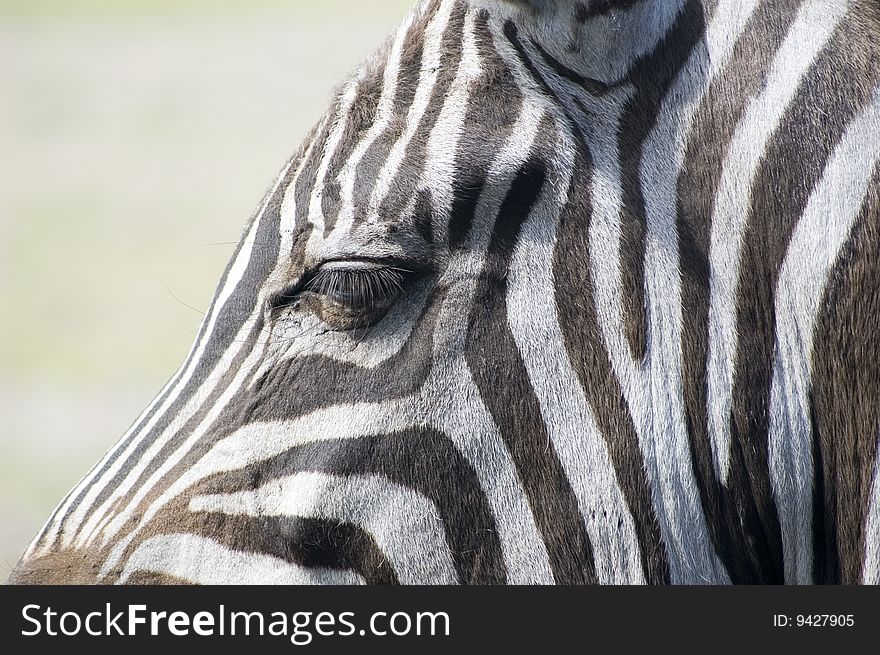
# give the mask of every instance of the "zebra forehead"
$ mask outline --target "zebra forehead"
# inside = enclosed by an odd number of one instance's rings
[[[509,131],[524,105],[539,104],[565,133],[571,130],[570,116],[557,93],[529,69],[529,58],[550,66],[550,73],[597,94],[626,81],[630,66],[661,37],[687,4],[684,0],[643,3],[632,0],[596,0],[584,2],[559,2],[552,0],[422,0],[383,46],[340,86],[331,105],[310,140],[285,195],[291,223],[310,232],[303,236],[305,259],[319,260],[332,254],[370,251],[370,243],[387,244],[388,230],[446,238],[443,216],[449,217],[461,190],[486,184],[483,162],[493,161],[492,144]]]
[[[493,32],[501,33],[504,27],[514,25],[525,41],[551,55],[567,68],[587,78],[612,83],[622,80],[636,61],[654,48],[682,13],[691,13],[691,22],[703,23],[702,15],[715,3],[692,0],[581,0],[422,0],[414,8],[403,24],[358,70],[356,74],[337,87],[334,108],[338,106],[354,84],[358,89],[358,97],[351,111],[353,121],[366,129],[375,117],[375,108],[387,83],[389,59],[397,55],[401,66],[395,72],[398,98],[411,97],[420,81],[419,69],[423,64],[431,37],[431,26],[438,14],[452,16],[435,44],[440,53],[461,47],[467,22],[465,16],[477,14],[480,18],[472,28],[490,40]],[[457,65],[458,59],[447,57],[435,62],[441,68]]]
[[[286,192],[287,209],[296,208],[300,228],[306,221],[318,227],[313,238],[333,232],[349,234],[352,229],[336,230],[339,225],[349,228],[371,222],[385,225],[430,218],[435,185],[447,186],[450,179],[442,179],[435,163],[455,159],[465,179],[469,160],[491,158],[489,134],[506,132],[514,124],[525,90],[515,80],[500,50],[506,47],[503,29],[509,18],[507,14],[493,16],[487,8],[463,1],[432,0],[418,6],[389,40],[353,76],[340,86],[332,104],[300,152],[301,163]]]

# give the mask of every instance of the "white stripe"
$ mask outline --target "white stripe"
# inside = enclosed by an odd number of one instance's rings
[[[458,449],[475,470],[494,515],[510,584],[551,584],[553,577],[546,546],[542,540],[513,461],[488,411],[480,399],[480,394],[466,363],[468,321],[461,319],[472,311],[473,299],[493,230],[493,220],[478,220],[474,225],[468,247],[453,253],[438,286],[448,289],[434,336],[434,368],[423,392],[424,402],[436,416],[430,422],[452,439]],[[509,190],[515,173],[525,160],[543,117],[543,108],[525,104],[508,141],[490,167],[488,177],[494,182],[487,186],[478,201],[475,217],[496,217]],[[443,167],[432,162],[429,169],[443,172]],[[438,411],[438,400],[455,397],[455,402],[442,402]],[[448,220],[449,206],[444,210]]]
[[[303,567],[271,556],[231,550],[209,539],[187,534],[174,534],[152,537],[139,546],[129,560],[118,582],[124,585],[135,573],[152,573],[170,576],[195,584],[208,585],[350,585],[365,584],[365,580],[353,571]]]
[[[210,451],[163,492],[145,511],[139,525],[112,550],[102,569],[101,576],[105,576],[121,558],[135,534],[165,506],[193,485],[210,476],[242,469],[280,454],[292,448],[309,443],[359,438],[373,434],[386,434],[425,424],[441,430],[459,430],[457,443],[474,467],[499,521],[499,536],[503,543],[517,544],[518,548],[505,549],[505,557],[525,557],[532,561],[530,566],[523,569],[524,574],[536,572],[531,579],[519,580],[512,574],[510,582],[545,582],[551,580],[542,574],[547,557],[533,524],[523,519],[530,515],[520,500],[523,492],[511,473],[509,461],[498,456],[500,436],[496,432],[483,429],[490,419],[482,419],[480,414],[468,414],[467,428],[462,431],[460,417],[450,415],[448,419],[455,425],[443,425],[445,411],[433,419],[427,413],[429,405],[436,413],[436,396],[423,401],[410,397],[379,404],[338,405],[326,408],[292,421],[250,424],[214,444]],[[438,382],[432,386],[448,394],[448,378],[442,385]],[[471,383],[468,397],[479,398]],[[361,433],[362,426],[370,426],[370,434]],[[467,405],[457,405],[466,411]]]
[[[808,0],[802,6],[773,62],[760,95],[750,104],[731,141],[718,187],[713,215],[710,254],[710,295],[707,392],[709,413],[709,431],[716,459],[716,468],[722,483],[727,484],[730,466],[730,422],[737,347],[737,294],[741,263],[741,249],[751,204],[751,191],[758,168],[771,138],[796,95],[800,83],[848,10],[850,2],[828,2],[824,0]]]
[[[862,572],[862,583],[868,585],[880,585],[880,448],[878,448],[874,465],[874,474],[867,514],[865,521],[865,557]]]
[[[124,495],[136,481],[140,474],[164,446],[199,409],[227,373],[263,309],[264,297],[272,286],[271,282],[275,276],[275,271],[268,276],[258,296],[253,313],[244,323],[217,365],[201,386],[151,446],[140,458],[111,496],[91,516],[79,533],[77,544],[82,545],[95,537],[112,516],[108,512],[115,499]],[[317,142],[314,138],[297,167],[286,190],[282,204],[279,228],[281,239],[275,267],[277,272],[278,263],[289,257],[295,225],[296,204],[295,191],[297,182]],[[263,217],[270,201],[294,164],[292,159],[282,172],[267,197],[246,239],[250,252],[254,243],[257,223]],[[152,422],[145,430],[152,428]],[[245,262],[243,270],[248,268]]]
[[[611,489],[617,484],[615,472],[597,481],[592,480],[592,468],[585,472],[578,468],[587,459],[601,471],[604,466],[602,451],[607,449],[577,377],[567,364],[574,386],[560,391],[558,377],[567,378],[556,370],[551,373],[542,371],[547,362],[542,360],[545,354],[531,356],[530,337],[515,335],[515,339],[527,363],[550,435],[568,475],[575,483],[579,506],[592,541],[598,550],[597,575],[608,580],[626,578],[635,582],[644,579],[640,561],[633,567],[633,548],[621,545],[634,537],[628,533],[629,527],[635,528],[631,518],[629,525],[625,517],[630,511],[624,501],[625,511],[618,503]],[[518,55],[507,45],[508,41],[500,36],[504,26],[493,24],[498,49],[515,75],[520,86],[528,88],[535,83],[528,72],[523,71]],[[620,542],[601,526],[596,525],[593,519],[594,508],[601,504],[593,486],[598,483],[599,487],[612,494],[604,499],[609,504],[598,511],[608,511],[613,520],[622,521],[623,531]],[[567,434],[567,420],[564,416],[554,420],[554,415],[568,411],[573,407],[581,407],[584,433],[591,436],[586,440]],[[519,325],[511,324],[512,332],[528,332],[527,321],[523,316]],[[561,334],[556,337],[541,337],[544,349],[548,343],[564,343]],[[555,112],[557,122],[568,125],[568,121],[562,112],[547,104]],[[550,389],[544,389],[539,382],[543,376],[549,376]],[[571,113],[575,113],[564,92],[559,95]],[[560,398],[567,398],[566,409],[559,407]],[[546,304],[551,298],[526,301]],[[549,81],[554,77],[545,71],[544,78]],[[543,97],[544,91],[539,89],[536,96]],[[567,361],[567,356],[563,355],[559,362]],[[554,306],[548,311],[555,316]],[[533,55],[531,59],[535,63],[539,59]],[[509,320],[518,320],[511,316]]]
[[[271,285],[266,283],[257,292],[258,297],[252,313],[244,322],[218,363],[198,389],[160,435],[129,469],[122,481],[97,510],[93,510],[86,522],[75,535],[77,545],[81,546],[95,538],[112,516],[109,512],[115,501],[127,493],[169,440],[174,437],[211,395],[227,374],[232,364],[245,344],[250,333],[263,311],[263,305]],[[258,224],[265,214],[270,200],[277,191],[294,162],[290,160],[276,181],[246,238],[241,255],[251,256]],[[155,416],[141,434],[139,439],[128,448],[129,452],[148,434],[157,420]],[[123,467],[120,458],[105,477],[107,482],[112,481],[113,475]],[[289,256],[289,252],[279,249],[275,266]],[[303,158],[291,184],[295,186],[297,178],[306,162]],[[87,496],[95,497],[101,492],[96,484]],[[232,292],[227,295],[225,286],[224,291],[218,299],[225,303]],[[246,270],[249,262],[242,260],[239,278]],[[76,510],[80,514],[85,514],[85,499]],[[210,415],[214,415],[222,408],[214,407]],[[235,268],[239,266],[240,256],[236,259]],[[222,397],[230,397],[228,389]],[[267,282],[274,278],[270,272]],[[268,336],[265,329],[261,337]],[[240,370],[236,379],[242,378]],[[179,448],[174,454],[182,452]],[[204,421],[200,428],[205,426]],[[203,351],[207,342],[202,347]]]
[[[209,512],[256,517],[291,516],[305,518],[332,520],[357,526],[370,535],[391,564],[402,584],[456,584],[458,580],[452,555],[447,544],[444,524],[433,502],[416,492],[377,475],[363,475],[341,476],[316,472],[303,472],[272,481],[257,489],[229,494],[198,496],[190,500],[189,509],[193,512]]]
[[[345,133],[354,103],[358,96],[359,85],[364,74],[364,69],[361,69],[357,77],[346,84],[339,102],[338,114],[335,119],[328,136],[323,143],[319,144],[322,149],[322,157],[310,195],[308,210],[308,221],[314,228],[311,238],[321,238],[324,230],[324,218],[322,204],[322,196],[330,163],[342,141],[342,137]]]
[[[411,108],[406,117],[406,124],[404,133],[392,149],[378,177],[371,195],[368,211],[368,220],[379,220],[378,210],[390,190],[392,182],[404,159],[407,147],[415,134],[424,114],[428,108],[436,85],[443,53],[443,37],[456,3],[452,2],[443,2],[425,30],[423,57],[418,86]]]
[[[609,15],[595,17],[581,24],[571,37],[545,39],[547,44],[558,59],[589,78],[612,83],[624,80],[638,59],[646,57],[657,48],[659,43],[674,27],[686,5],[685,0],[663,0],[633,3],[630,7],[613,12]],[[567,24],[557,24],[549,28],[556,34],[570,33],[573,16],[558,13]],[[569,6],[574,13],[577,2],[563,2],[561,6]],[[702,11],[710,3],[700,2]]]
[[[275,327],[273,351],[254,378],[259,379],[261,372],[299,355],[306,349],[313,355],[321,355],[338,362],[348,362],[365,369],[375,369],[400,352],[411,336],[414,327],[423,313],[428,292],[414,293],[381,323],[383,337],[364,341],[356,334],[336,331],[322,334],[322,339],[312,342],[300,338],[311,332],[318,333],[326,326],[317,316],[305,317],[295,322],[279,322]],[[445,101],[429,140],[427,165],[420,181],[420,188],[430,188],[433,208],[437,215],[447,216],[452,206],[454,173],[457,165],[455,145],[462,130],[469,97],[468,80],[479,76],[481,70],[474,32],[475,16],[469,12],[465,22],[463,56],[450,94]],[[341,219],[327,240],[313,233],[312,254],[340,253],[350,251],[353,241],[349,232],[354,209],[350,202],[340,215],[346,214],[347,218]],[[385,80],[389,98],[383,97],[379,116],[390,111],[395,86],[393,78]],[[371,137],[367,137],[359,146],[350,162],[360,158],[362,149]],[[417,198],[414,193],[404,215],[411,215]],[[389,63],[388,75],[396,74],[399,62]],[[404,34],[400,31],[395,49],[401,47]]]
[[[620,262],[620,214],[622,201],[619,156],[615,137],[619,128],[619,111],[631,90],[626,88],[606,98],[586,101],[592,111],[584,126],[596,164],[593,182],[593,214],[590,233],[596,311],[604,341],[632,415],[646,463],[649,483],[664,542],[671,544],[670,563],[673,582],[729,581],[711,543],[699,499],[698,487],[693,474],[685,422],[680,373],[681,312],[677,252],[669,253],[668,243],[677,243],[676,225],[668,225],[668,219],[675,216],[675,187],[684,149],[683,137],[692,121],[701,94],[708,88],[707,78],[716,75],[725,64],[756,3],[724,2],[710,23],[704,48],[697,48],[671,92],[646,150],[641,173],[648,222],[645,281],[648,316],[649,355],[645,362],[634,362],[624,335]],[[562,92],[561,96],[572,114],[578,113]],[[708,72],[705,66],[706,59],[712,63]]]
[[[567,203],[573,165],[572,144],[561,144],[557,166],[564,173],[550,172],[547,185],[556,196],[551,206],[558,210],[550,215],[546,206],[532,215],[522,228],[523,233],[511,260],[508,293],[508,320],[512,335],[525,365],[540,407],[549,438],[576,495],[579,509],[589,536],[600,583],[617,584],[644,583],[640,551],[632,516],[620,489],[607,446],[565,349],[554,300],[553,252],[560,215],[557,211]],[[530,73],[524,70],[517,54],[511,50],[502,34],[503,26],[493,25],[495,40],[503,57],[522,88],[532,84]],[[557,121],[568,122],[557,109],[544,99],[544,110],[555,113]],[[512,132],[512,139],[523,140],[522,130],[516,126]],[[546,322],[539,323],[534,317],[547,317]]]
[[[645,280],[648,355],[645,361],[634,361],[624,332],[622,274],[620,266],[622,185],[618,143],[620,113],[628,98],[629,90],[592,102],[595,115],[605,117],[599,122],[591,115],[586,130],[596,169],[592,182],[593,215],[589,235],[596,312],[605,345],[634,421],[663,541],[667,544],[672,582],[725,582],[729,580],[710,540],[694,474],[686,426],[681,373],[681,292],[677,248],[669,246],[678,242],[675,199],[686,139],[698,105],[710,82],[726,65],[735,43],[758,3],[721,2],[709,25],[703,46],[697,47],[669,93],[644,151],[640,177],[646,205]],[[712,63],[708,71],[705,67],[706,59]]]
[[[462,350],[458,350],[453,362],[438,362],[430,381],[426,384],[422,402],[432,408],[425,407],[424,418],[429,410],[434,413],[428,425],[447,435],[475,472],[493,515],[507,574],[507,583],[515,585],[552,584],[554,580],[546,547],[538,529],[515,465],[501,435],[490,414],[481,401],[480,392],[469,371]],[[457,340],[457,335],[444,332],[437,333],[435,349],[447,338]],[[454,300],[445,304],[443,313],[451,313],[461,305]],[[456,398],[456,400],[438,409],[438,399]],[[440,322],[445,327],[450,323]]]
[[[429,284],[417,283],[398,302],[393,312],[389,312],[381,321],[373,326],[372,338],[364,339],[363,331],[328,331],[327,324],[316,315],[300,315],[289,321],[281,319],[272,325],[272,336],[266,357],[252,377],[252,385],[258,385],[263,375],[292,359],[305,355],[312,357],[322,357],[337,362],[353,364],[365,372],[376,369],[401,352],[409,341],[415,328],[425,311],[425,306],[432,289]]]
[[[600,584],[645,584],[641,553],[633,518],[622,492],[608,449],[565,348],[554,296],[554,254],[561,209],[567,202],[573,164],[572,144],[559,147],[561,161],[557,163],[564,180],[544,192],[540,203],[524,225],[509,267],[508,292],[508,318],[510,329],[526,368],[541,409],[542,418],[551,442],[575,494],[592,547],[597,577]]]
[[[792,235],[777,283],[776,294],[776,344],[769,416],[769,460],[771,480],[781,525],[786,584],[808,584],[812,582],[812,525],[813,467],[810,386],[815,325],[827,281],[859,215],[868,186],[880,156],[880,94],[878,90],[871,104],[852,122],[829,160],[822,177]]]
[[[253,423],[216,442],[200,460],[188,469],[152,502],[143,514],[137,526],[117,542],[104,564],[100,576],[104,577],[115,566],[139,531],[166,505],[188,488],[208,476],[240,469],[279,454],[295,446],[314,442],[363,436],[354,430],[355,426],[366,425],[379,426],[392,424],[393,417],[385,417],[380,412],[381,406],[371,405],[337,405],[289,422]],[[128,519],[134,505],[129,504],[122,520]],[[138,501],[149,490],[148,484],[139,493]]]
[[[236,373],[235,377],[210,409],[206,416],[192,432],[131,496],[124,507],[114,514],[107,514],[108,519],[98,525],[93,534],[88,537],[89,541],[94,541],[100,537],[103,548],[130,519],[140,503],[155,487],[159,480],[179,463],[202,438],[212,426],[231,400],[237,393],[251,372],[259,363],[263,356],[269,334],[267,330],[263,330],[256,345]],[[135,528],[117,543],[127,545],[145,524],[147,520],[145,515]],[[131,486],[144,469],[140,468],[130,473],[127,486]],[[145,465],[153,459],[147,458]]]
[[[683,165],[688,136],[698,108],[711,82],[727,65],[735,45],[757,4],[727,1],[719,4],[709,24],[703,43],[696,48],[666,96],[655,127],[645,144],[640,170],[640,181],[645,202],[646,220],[644,281],[645,287],[647,358],[638,371],[627,347],[625,359],[620,342],[614,368],[625,366],[631,370],[622,373],[621,379],[639,380],[636,393],[625,392],[634,418],[653,495],[654,505],[667,553],[672,583],[729,583],[729,576],[718,556],[710,536],[695,474],[687,426],[682,373],[682,344],[683,314],[677,219],[677,186]]]
[[[171,378],[121,437],[58,504],[43,527],[31,543],[22,559],[28,559],[35,556],[42,556],[48,554],[72,504],[76,498],[92,479],[99,475],[100,471],[109,459],[123,448],[126,442],[134,433],[136,428],[157,405],[165,393],[171,388],[176,385],[185,371],[189,370],[193,354],[204,339],[197,338],[193,342],[182,364]],[[217,313],[213,310],[211,315],[204,318],[202,325]],[[199,333],[203,332],[200,325]],[[38,552],[37,545],[41,546]]]
[[[354,217],[354,190],[357,168],[363,157],[376,140],[388,127],[394,116],[393,111],[401,63],[402,51],[415,15],[412,11],[396,34],[392,48],[386,63],[383,80],[383,87],[377,108],[376,117],[366,134],[360,141],[346,162],[340,175],[342,205],[332,234],[334,239],[339,235],[346,235],[350,231]]]
[[[427,149],[427,162],[420,181],[421,188],[430,189],[433,208],[436,214],[447,219],[440,221],[435,238],[438,243],[447,243],[449,238],[448,230],[455,193],[453,185],[461,164],[458,160],[458,145],[460,141],[469,104],[472,100],[479,103],[479,98],[472,98],[470,83],[482,75],[482,63],[476,40],[475,29],[476,16],[473,11],[467,13],[463,33],[462,56],[455,79],[428,140]]]
[[[293,240],[296,230],[297,196],[296,198],[297,183],[304,168],[316,148],[321,147],[318,138],[324,126],[322,122],[317,128],[306,150],[303,155],[295,174],[285,190],[279,213],[279,234],[280,238],[279,251],[279,261],[290,254],[293,247]]]
[[[278,177],[273,187],[267,195],[246,236],[238,255],[230,268],[225,284],[216,298],[212,314],[206,319],[208,326],[185,373],[179,379],[175,390],[166,398],[161,407],[139,433],[126,444],[131,432],[120,440],[119,444],[104,457],[94,470],[99,470],[114,453],[124,448],[122,453],[107,470],[93,485],[64,523],[62,544],[67,548],[77,535],[86,516],[90,518],[89,525],[93,526],[102,517],[109,505],[110,499],[95,511],[92,504],[105,486],[116,477],[143,440],[178,398],[196,370],[209,342],[211,341],[218,317],[242,280],[251,258],[256,236],[271,200],[293,164],[291,159]],[[224,357],[195,396],[200,397],[207,387],[212,388],[222,376],[225,363],[231,362],[232,357]],[[59,527],[59,522],[43,545],[43,554],[49,548]],[[91,478],[85,478],[76,489],[83,489]],[[235,344],[239,343],[237,338],[230,350],[237,351]],[[250,320],[244,326],[245,331],[251,325]],[[159,438],[156,442],[163,443],[165,438]],[[71,500],[76,496],[71,494]]]

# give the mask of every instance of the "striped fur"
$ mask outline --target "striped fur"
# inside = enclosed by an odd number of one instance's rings
[[[341,87],[332,105],[279,176],[247,229],[183,366],[125,436],[59,505],[12,575],[18,582],[193,582],[435,584],[879,583],[880,579],[880,294],[880,24],[876,3],[861,0],[424,0],[383,48]]]

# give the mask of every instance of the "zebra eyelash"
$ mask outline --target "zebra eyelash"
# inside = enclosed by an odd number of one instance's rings
[[[355,310],[367,311],[386,307],[390,301],[395,299],[403,292],[406,281],[413,273],[406,269],[390,266],[360,267],[342,267],[328,266],[317,270],[303,285],[303,291],[308,291]]]

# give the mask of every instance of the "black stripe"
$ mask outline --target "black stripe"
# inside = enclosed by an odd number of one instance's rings
[[[356,364],[337,360],[325,356],[304,353],[278,362],[253,383],[251,389],[243,389],[217,421],[221,434],[227,434],[245,425],[255,422],[292,419],[335,404],[363,402],[379,402],[407,396],[417,392],[425,382],[433,364],[433,335],[443,298],[442,291],[431,291],[432,281],[423,281],[421,291],[413,291],[413,303],[421,303],[424,308],[407,340],[399,351],[374,368],[365,368]],[[373,328],[378,331],[383,330],[381,322]],[[357,343],[352,336],[352,347]],[[361,338],[369,339],[369,333]]]
[[[379,215],[383,221],[397,221],[409,202],[427,163],[427,148],[430,135],[440,116],[443,105],[455,79],[463,53],[463,32],[466,12],[463,4],[459,3],[452,9],[452,15],[441,40],[440,48],[442,53],[436,80],[427,107],[413,136],[406,146],[402,164],[397,171],[388,192],[379,209]]]
[[[646,225],[646,213],[641,181],[641,168],[646,141],[655,127],[660,110],[669,90],[704,35],[706,26],[704,10],[699,0],[688,0],[671,28],[652,51],[636,61],[626,79],[633,85],[634,91],[620,120],[619,153],[623,186],[621,217],[621,242],[626,245],[621,250],[621,277],[626,334],[634,359],[641,360],[645,357],[647,347],[644,268]]]
[[[860,584],[865,552],[867,519],[871,503],[880,428],[880,342],[877,338],[880,309],[880,230],[877,219],[880,214],[880,171],[879,167],[874,173],[860,216],[831,276],[817,321],[814,338],[811,405],[814,441],[814,582],[826,584]]]
[[[556,300],[566,350],[607,445],[621,491],[631,512],[641,552],[641,562],[648,584],[664,584],[670,581],[669,565],[645,472],[646,468],[633,421],[626,405],[620,383],[615,376],[602,344],[603,340],[599,326],[591,277],[591,254],[584,236],[593,211],[588,191],[591,174],[585,163],[579,163],[574,173],[569,199],[562,216],[554,260],[554,275],[557,281]]]
[[[251,354],[260,334],[265,327],[261,317],[251,329],[241,350],[232,361],[228,370],[208,397],[200,404],[195,412],[188,418],[177,432],[169,436],[156,454],[151,458],[127,493],[115,502],[118,507],[123,507],[142,489],[153,474],[166,463],[174,453],[191,435],[219,403],[222,396],[238,374],[247,359]],[[148,494],[140,502],[141,509],[145,510],[155,497],[193,466],[208,449],[216,437],[216,432],[209,428],[200,441],[195,444],[184,458],[158,480],[153,483]],[[129,522],[133,528],[139,519],[139,512],[135,512]],[[102,500],[108,496],[109,492],[106,488],[101,494]],[[118,475],[114,482],[121,482],[122,475]],[[223,425],[222,416],[215,424]]]
[[[434,205],[431,190],[423,189],[418,192],[413,213],[413,227],[416,233],[422,239],[422,243],[432,249],[437,245],[435,238],[435,225],[439,220],[434,209]]]
[[[328,164],[327,172],[321,192],[321,209],[324,220],[324,235],[330,232],[335,225],[341,206],[341,188],[339,176],[345,164],[350,158],[360,141],[361,135],[365,133],[375,120],[381,95],[386,62],[384,56],[377,65],[368,67],[363,79],[358,84],[355,98],[349,111],[344,132],[340,137],[339,143]],[[416,54],[420,57],[420,51]]]
[[[411,27],[406,37],[402,48],[394,98],[388,124],[369,146],[356,166],[353,187],[353,195],[354,225],[360,224],[367,219],[365,212],[370,203],[375,184],[392,149],[404,133],[406,125],[406,118],[416,94],[423,65],[425,38],[425,31],[441,7],[441,3],[435,0],[425,10]]]
[[[466,244],[478,204],[485,187],[490,168],[499,151],[508,140],[521,111],[523,96],[504,60],[497,53],[488,24],[488,12],[484,11],[477,18],[475,30],[482,74],[480,79],[473,86],[464,121],[465,128],[462,133],[457,149],[460,154],[456,161],[453,188],[454,197],[448,229],[448,242],[451,250],[457,250]]]
[[[801,0],[781,0],[761,5],[745,27],[725,70],[711,85],[696,115],[678,185],[678,207],[679,257],[682,270],[682,304],[689,319],[684,321],[682,337],[682,370],[685,408],[689,437],[703,510],[714,546],[734,584],[749,584],[773,579],[761,555],[752,545],[757,512],[747,484],[735,477],[731,485],[723,487],[715,472],[713,451],[708,432],[706,365],[708,358],[708,340],[711,221],[716,193],[729,143],[749,103],[762,89],[767,71],[801,4]]]
[[[302,226],[308,222],[311,194],[316,182],[318,173],[324,153],[324,147],[334,123],[341,118],[339,114],[340,108],[340,99],[336,98],[333,104],[319,124],[315,132],[308,157],[304,162],[293,190],[296,201],[295,226]]]
[[[117,475],[102,488],[92,506],[99,507],[117,488],[129,471],[167,428],[174,421],[231,345],[235,336],[253,310],[258,298],[256,291],[274,268],[280,245],[278,228],[282,203],[286,189],[296,174],[296,166],[291,166],[287,174],[266,206],[263,222],[258,230],[252,256],[236,292],[228,301],[218,317],[213,338],[206,344],[205,353],[191,379],[177,399],[129,456]],[[176,435],[172,436],[152,460],[127,496],[137,492],[146,477],[159,467],[170,453],[185,440],[189,433],[208,412],[234,377],[238,368],[249,354],[263,326],[261,315],[249,331],[245,343],[226,373],[207,400]]]
[[[157,573],[150,571],[139,571],[129,576],[125,585],[132,586],[183,586],[191,584],[187,581],[173,576]]]
[[[593,165],[583,134],[575,131],[573,135],[578,146],[578,158],[573,172],[569,200],[563,210],[554,258],[554,276],[556,280],[556,300],[566,349],[608,447],[621,489],[633,518],[641,552],[641,560],[647,581],[652,584],[669,583],[669,568],[645,473],[645,465],[631,417],[623,399],[622,390],[604,350],[592,295],[590,253],[585,235],[593,215],[589,191]],[[506,23],[505,33],[528,71],[543,90],[561,108],[574,131],[577,124],[531,61],[518,38],[515,24]]]
[[[122,506],[139,491],[149,478],[191,434],[213,409],[234,379],[252,351],[265,325],[263,316],[259,315],[247,335],[239,351],[209,396],[187,420],[177,433],[171,436],[143,470],[129,492],[116,502],[117,507]],[[220,436],[225,436],[233,423],[229,419],[229,415],[240,411],[238,398],[233,398],[215,423],[206,431],[204,436],[178,464],[155,483],[154,488],[140,503],[140,508],[145,509],[152,499],[205,453],[218,436],[216,427],[220,426]],[[265,223],[259,230],[277,236],[281,207],[285,191],[296,174],[296,166],[291,166],[288,174],[267,206]],[[134,464],[176,417],[190,397],[181,397],[132,454],[128,461]],[[313,226],[305,222],[294,237],[291,255],[291,266],[301,271],[305,246]],[[116,477],[101,492],[93,505],[98,506],[106,500],[120,484],[130,468],[125,466]],[[258,261],[266,260],[266,276],[271,270],[268,266],[278,255],[277,250],[254,258]],[[258,286],[246,289],[256,299]],[[126,525],[132,527],[136,525],[137,517],[137,513]],[[243,386],[247,389],[248,379]]]
[[[522,227],[539,197],[547,175],[544,162],[531,158],[520,169],[498,215],[469,318],[466,358],[482,398],[507,446],[531,506],[538,528],[547,547],[550,563],[556,582],[562,584],[595,584],[596,575],[592,549],[574,492],[549,438],[529,376],[508,325],[507,278],[511,257]]]
[[[872,84],[840,84],[840,71],[849,71],[854,79],[875,78],[871,63],[865,62],[861,70],[857,69],[861,44],[847,24],[839,29],[801,83],[797,94],[763,155],[752,190],[752,201],[743,243],[737,299],[737,327],[738,337],[731,423],[732,468],[731,485],[741,485],[743,496],[752,496],[755,513],[743,516],[766,581],[781,582],[783,578],[783,557],[778,512],[771,487],[768,461],[769,401],[772,382],[776,326],[775,305],[775,288],[792,233],[823,173],[826,163],[853,117],[869,101]]]
[[[501,547],[491,509],[476,473],[448,436],[434,430],[423,428],[384,435],[308,444],[294,448],[266,461],[232,474],[223,474],[205,482],[194,493],[228,493],[230,489],[251,489],[275,479],[300,471],[317,471],[335,475],[373,475],[386,478],[391,482],[419,493],[432,502],[444,527],[446,538],[460,582],[467,584],[502,584],[507,580]],[[410,553],[411,558],[418,559],[420,554]]]
[[[369,585],[397,585],[398,580],[393,568],[372,537],[358,526],[333,520],[283,516],[275,517],[256,517],[209,512],[189,512],[185,506],[191,496],[203,494],[231,492],[227,476],[220,485],[211,480],[196,487],[183,500],[170,504],[127,549],[118,568],[123,569],[126,561],[146,539],[163,534],[191,534],[210,539],[228,548],[243,553],[259,553],[304,567],[352,571],[360,574]],[[120,575],[118,570],[110,576]]]
[[[290,420],[321,408],[341,403],[362,402],[378,402],[412,394],[421,387],[431,369],[433,355],[431,338],[441,302],[436,302],[430,312],[422,316],[402,349],[375,369],[364,369],[354,364],[339,362],[325,356],[307,355],[281,360],[256,380],[247,380],[198,442],[192,446],[186,456],[156,482],[150,492],[139,502],[138,507],[123,529],[134,529],[141,513],[169,486],[205,455],[217,441],[250,424],[280,420]],[[244,348],[230,368],[230,372],[176,435],[171,438],[151,461],[123,500],[127,501],[192,433],[216,404],[250,353],[250,348]],[[263,327],[261,320],[251,334],[249,345],[255,341]]]
[[[530,40],[530,44],[538,51],[546,64],[558,75],[568,80],[581,87],[591,95],[598,97],[608,94],[612,90],[620,86],[620,83],[610,85],[595,79],[587,78],[563,64],[547,52],[540,44],[533,40]]]
[[[615,10],[628,10],[634,5],[642,3],[644,0],[589,0],[585,2],[578,2],[575,11],[575,17],[578,22],[583,23],[600,16],[603,16]]]
[[[142,435],[142,440],[129,456],[117,475],[104,486],[93,503],[96,508],[112,494],[130,469],[179,414],[193,395],[204,382],[230,346],[235,336],[253,310],[257,299],[255,289],[259,288],[274,267],[280,245],[278,229],[281,205],[286,190],[295,175],[306,149],[304,145],[289,167],[288,171],[275,192],[267,201],[262,221],[254,237],[253,253],[234,295],[229,298],[217,318],[213,333],[190,379],[176,399],[148,433],[144,435],[133,432],[128,442]],[[121,444],[101,469],[100,474],[84,487],[71,507],[72,512],[96,482],[119,458],[126,447]],[[235,256],[228,265],[211,305],[213,307],[235,261]],[[236,251],[236,257],[245,243],[243,239]],[[59,547],[58,538],[53,546]]]

